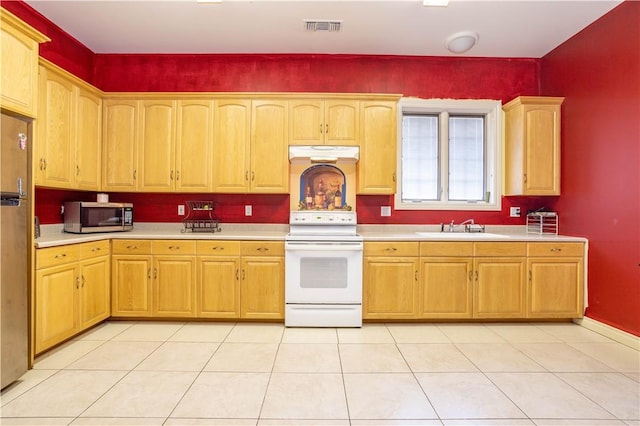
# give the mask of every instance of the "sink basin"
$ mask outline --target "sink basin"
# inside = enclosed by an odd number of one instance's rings
[[[433,239],[438,239],[447,240],[451,239],[460,240],[482,240],[486,239],[490,240],[497,239],[508,239],[509,237],[505,235],[490,233],[481,233],[451,232],[416,232],[417,235],[428,238]]]

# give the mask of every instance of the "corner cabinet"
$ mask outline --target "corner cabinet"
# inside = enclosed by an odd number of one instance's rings
[[[40,249],[36,250],[35,315],[34,338],[36,355],[83,331],[110,316],[110,308],[109,304],[110,294],[109,241],[99,241],[95,242]]]
[[[289,168],[287,139],[288,123],[288,101],[272,100],[257,100],[229,99],[216,102],[214,150],[213,155],[213,191],[223,193],[289,193]]]
[[[360,159],[358,163],[357,180],[357,194],[394,194],[396,190],[396,181],[397,129],[397,101],[360,101]]]
[[[531,97],[523,96],[515,99],[504,105],[505,121],[505,195],[560,195],[560,166],[561,104],[565,98],[559,97]]]
[[[34,160],[34,175],[36,185],[58,188],[90,190],[100,190],[102,106],[101,92],[47,61],[41,59],[41,65],[39,69],[39,107],[36,134],[39,142],[35,145]]]
[[[38,95],[38,69],[39,43],[51,41],[48,37],[33,28],[3,8],[0,8],[0,67],[1,71],[0,76],[0,107],[18,114],[33,118],[37,116]]]

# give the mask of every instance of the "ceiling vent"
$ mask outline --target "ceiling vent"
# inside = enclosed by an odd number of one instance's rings
[[[310,32],[317,32],[321,31],[328,32],[337,32],[341,30],[342,21],[336,20],[304,20],[305,31]]]

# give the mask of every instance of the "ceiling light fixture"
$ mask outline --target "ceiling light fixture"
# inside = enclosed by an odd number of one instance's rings
[[[447,38],[445,45],[448,50],[453,53],[458,54],[464,53],[471,49],[477,42],[479,38],[478,34],[472,31],[462,31],[454,34]]]
[[[423,0],[423,6],[434,6],[443,7],[448,6],[449,2],[449,0]]]

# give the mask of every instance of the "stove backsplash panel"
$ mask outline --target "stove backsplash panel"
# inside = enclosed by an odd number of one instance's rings
[[[311,165],[307,163],[299,164],[291,163],[290,200],[292,210],[355,210],[355,190],[356,168],[355,164],[328,164],[324,163]]]

